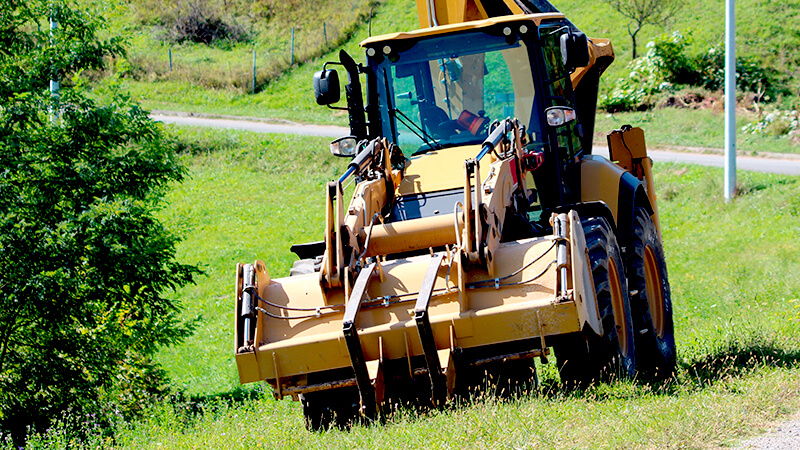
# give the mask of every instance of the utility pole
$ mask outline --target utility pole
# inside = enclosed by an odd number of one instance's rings
[[[58,106],[57,106],[60,93],[60,86],[55,67],[51,71],[52,77],[50,81],[51,103],[51,109],[50,113],[51,117],[51,122],[55,123],[59,117]],[[49,20],[50,26],[50,35],[51,45],[55,45],[55,34],[58,27],[58,23],[55,17],[54,11],[51,10],[51,16]]]
[[[724,194],[727,203],[736,195],[736,70],[735,47],[735,0],[726,0],[726,43],[725,66],[725,147]]]

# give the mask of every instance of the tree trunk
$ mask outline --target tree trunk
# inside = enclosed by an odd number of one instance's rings
[[[641,24],[637,24],[636,28],[632,31],[630,22],[628,26],[628,31],[632,41],[632,60],[635,60],[637,57],[637,52],[636,37],[639,31],[641,30],[642,26]]]

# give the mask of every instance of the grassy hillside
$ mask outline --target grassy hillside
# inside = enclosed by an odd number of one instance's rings
[[[323,184],[344,169],[344,161],[327,156],[325,139],[308,139],[298,142],[285,136],[179,128],[191,178],[171,192],[161,218],[186,236],[178,252],[182,261],[203,265],[207,275],[175,295],[186,306],[185,317],[201,317],[197,333],[184,344],[163,351],[159,358],[168,371],[179,396],[149,409],[140,422],[119,424],[115,446],[122,448],[184,447],[387,448],[539,447],[548,448],[663,448],[720,446],[740,436],[758,432],[766,423],[800,408],[800,231],[800,178],[740,172],[741,196],[728,205],[722,200],[722,170],[660,163],[655,170],[674,305],[679,368],[675,381],[654,388],[627,382],[599,385],[582,394],[561,391],[552,365],[540,367],[541,390],[517,401],[503,402],[491,399],[431,413],[400,412],[385,425],[316,434],[304,431],[299,403],[273,400],[264,385],[239,386],[232,355],[232,284],[235,263],[263,259],[273,277],[286,276],[294,257],[287,251],[290,243],[318,240],[322,222]],[[49,444],[59,448],[69,437],[56,434]]]
[[[752,58],[777,71],[793,96],[800,96],[800,11],[800,1],[765,2],[758,0],[741,0],[736,2],[737,34],[737,57]],[[725,22],[725,0],[702,1],[686,0],[680,12],[662,26],[647,26],[640,32],[638,49],[641,55],[645,50],[645,43],[660,34],[678,31],[691,35],[693,42],[689,52],[695,54],[703,53],[714,47],[724,52]],[[631,58],[631,44],[627,29],[627,20],[602,1],[589,2],[573,0],[561,0],[552,2],[561,10],[580,28],[592,36],[611,38],[618,57],[602,83],[606,86],[616,78],[624,74],[624,68]]]
[[[298,57],[299,62],[290,67],[286,63],[288,29],[302,23],[299,28],[319,31],[320,21],[329,21],[323,14],[300,14],[307,3],[298,1],[292,15],[278,11],[266,23],[252,18],[249,25],[259,31],[249,41],[228,47],[192,43],[174,44],[156,39],[163,27],[141,19],[131,5],[141,4],[146,0],[133,0],[106,10],[116,12],[111,21],[113,28],[130,36],[132,45],[129,59],[116,62],[117,77],[107,78],[102,84],[118,82],[146,107],[152,109],[290,120],[298,122],[346,125],[346,114],[317,106],[313,99],[311,76],[326,61],[336,61],[338,48],[327,52],[318,37],[297,34],[297,48],[310,48]],[[758,61],[775,70],[789,93],[775,98],[772,104],[753,105],[748,99],[738,113],[740,126],[759,120],[775,106],[798,109],[800,50],[800,0],[779,3],[744,0],[738,2],[738,56]],[[704,109],[656,109],[647,113],[609,114],[600,111],[598,119],[598,140],[604,141],[604,132],[626,123],[642,125],[648,132],[650,146],[722,148],[722,92],[704,92],[709,107]],[[338,0],[329,7],[337,10],[337,20],[348,23],[348,37],[341,47],[359,59],[359,42],[369,36],[370,10],[372,35],[417,28],[416,6],[412,0],[385,0],[373,4],[363,0]],[[590,35],[611,38],[618,58],[601,81],[601,91],[609,90],[617,78],[626,75],[631,49],[625,19],[603,2],[586,2],[563,0],[554,3],[575,23]],[[676,16],[662,26],[646,26],[639,35],[641,54],[647,41],[661,34],[679,30],[693,39],[687,50],[689,54],[702,53],[720,45],[724,36],[724,1],[704,2],[690,0]],[[738,150],[745,153],[782,152],[800,153],[800,139],[739,133]],[[259,56],[257,93],[251,94],[252,52],[255,48]],[[175,73],[166,72],[169,47],[173,49]],[[236,77],[244,81],[225,85],[225,78]],[[154,4],[168,4],[159,0],[147,0]]]

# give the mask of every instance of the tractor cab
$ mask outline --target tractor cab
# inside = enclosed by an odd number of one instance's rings
[[[572,30],[561,14],[536,14],[521,16],[508,16],[369,38],[360,44],[366,49],[366,65],[357,64],[344,53],[341,64],[348,73],[349,81],[346,89],[353,141],[382,137],[397,145],[413,164],[442,166],[441,162],[416,156],[430,153],[445,154],[448,150],[472,147],[474,154],[488,136],[494,124],[509,117],[517,119],[524,128],[527,152],[538,155],[530,183],[530,201],[548,209],[578,201],[580,196],[577,164],[581,157],[583,128],[577,119],[570,75],[576,67],[589,64],[586,36]],[[339,84],[327,67],[314,77],[318,103],[329,104],[340,96],[330,94]],[[449,186],[443,186],[439,178],[433,184],[437,190],[462,186],[462,178],[456,177]],[[359,74],[366,80],[366,107],[362,98]],[[534,185],[548,187],[537,191]],[[349,147],[355,149],[355,142],[350,142]]]

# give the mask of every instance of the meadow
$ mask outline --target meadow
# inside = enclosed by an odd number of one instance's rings
[[[121,448],[389,448],[696,448],[731,444],[741,437],[751,435],[800,408],[800,210],[800,178],[740,171],[740,196],[726,204],[722,196],[722,170],[677,164],[657,164],[655,175],[675,312],[678,370],[674,380],[655,386],[625,380],[595,386],[582,393],[561,390],[553,363],[539,367],[540,387],[521,398],[507,401],[490,397],[432,412],[401,411],[381,425],[314,433],[305,431],[299,402],[274,400],[266,384],[239,386],[233,358],[233,272],[236,263],[264,259],[273,278],[287,275],[294,257],[287,248],[293,243],[317,240],[322,226],[323,186],[343,170],[345,161],[328,156],[325,139],[173,127],[192,176],[172,189],[160,218],[184,236],[178,259],[202,266],[206,273],[196,284],[174,293],[189,318],[200,317],[196,333],[183,344],[165,350],[158,356],[173,381],[173,398],[150,407],[140,421],[117,424],[114,441],[97,438],[96,444]],[[73,439],[67,433],[32,439],[30,447],[59,447]]]

